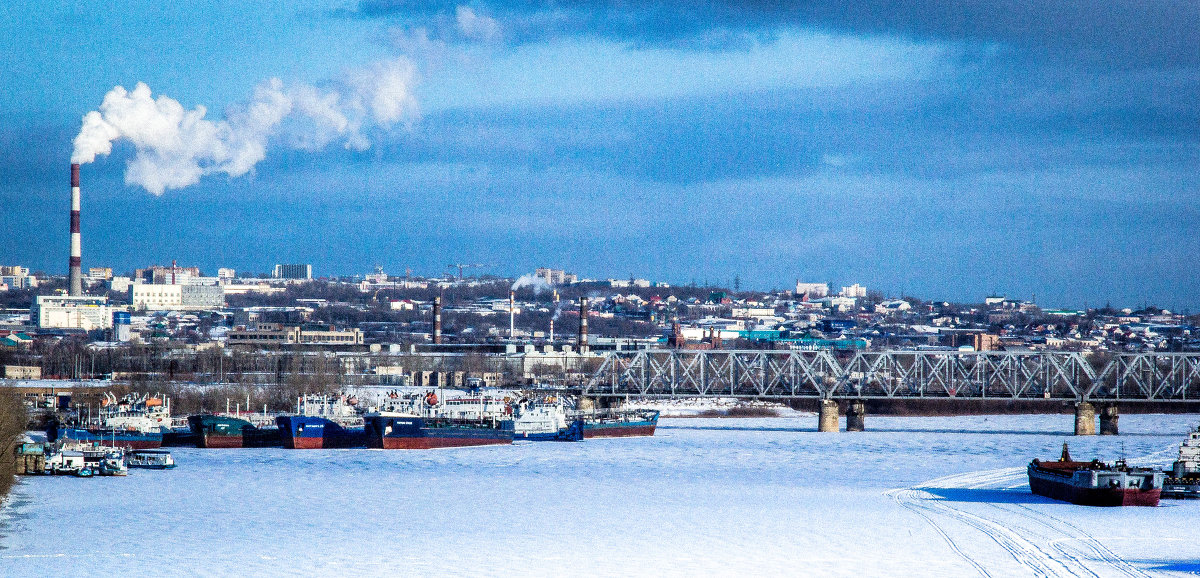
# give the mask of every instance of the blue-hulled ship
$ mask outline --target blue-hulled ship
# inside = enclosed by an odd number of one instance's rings
[[[514,438],[511,422],[492,419],[469,420],[435,417],[421,417],[407,413],[379,412],[365,416],[365,432],[368,447],[387,449],[423,449],[488,445],[511,444]]]
[[[363,417],[359,415],[357,399],[351,396],[308,395],[298,399],[296,414],[276,417],[276,422],[283,447],[291,449],[312,449],[362,447],[366,445]]]

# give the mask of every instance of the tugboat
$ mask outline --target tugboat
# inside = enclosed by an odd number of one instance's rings
[[[601,410],[597,411],[580,412],[573,416],[583,421],[583,438],[653,436],[655,431],[660,412],[656,410]]]
[[[1174,462],[1172,469],[1167,471],[1163,485],[1162,498],[1200,498],[1200,426],[1194,431],[1190,432],[1188,438],[1181,443],[1178,460]]]
[[[1060,460],[1052,462],[1042,462],[1035,458],[1028,466],[1028,478],[1031,491],[1035,494],[1079,505],[1100,506],[1158,506],[1163,486],[1164,474],[1151,468],[1130,467],[1122,459],[1111,465],[1095,460],[1088,462],[1077,462],[1072,460],[1065,442]]]

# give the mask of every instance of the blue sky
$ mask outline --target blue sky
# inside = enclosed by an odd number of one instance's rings
[[[1054,306],[1118,304],[1200,309],[1200,184],[1200,7],[1187,2],[1022,2],[1010,1],[824,2],[414,2],[369,0],[361,2],[192,3],[185,8],[159,2],[6,2],[0,12],[0,214],[0,261],[60,273],[67,267],[68,164],[82,119],[117,85],[131,91],[140,82],[189,111],[204,106],[203,132],[184,132],[166,154],[141,132],[124,132],[84,170],[84,266],[138,267],[167,261],[265,272],[275,262],[311,262],[318,274],[360,274],[378,263],[391,272],[442,273],[449,262],[493,263],[492,273],[518,275],[538,266],[557,266],[591,277],[646,277],[678,283],[741,280],[747,288],[783,288],[799,279],[862,284],[894,294],[971,302],[996,291]],[[285,99],[290,111],[268,123],[248,121],[265,101],[264,91]]]

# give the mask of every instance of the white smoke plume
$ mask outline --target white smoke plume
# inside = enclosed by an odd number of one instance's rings
[[[346,73],[343,79],[324,88],[303,84],[288,86],[275,77],[257,85],[250,101],[230,107],[223,119],[209,121],[204,105],[189,110],[168,96],[153,97],[150,87],[140,81],[131,92],[118,85],[106,94],[98,110],[85,114],[79,135],[74,139],[73,163],[91,163],[99,155],[111,154],[114,141],[125,140],[134,145],[135,155],[127,164],[125,183],[141,186],[154,195],[195,184],[204,176],[221,172],[232,177],[243,176],[265,157],[269,142],[278,134],[287,146],[316,151],[340,139],[348,149],[364,150],[371,145],[364,132],[369,126],[387,129],[399,123],[409,123],[418,116],[418,106],[412,92],[416,77],[415,68],[407,58],[379,62],[365,69]]]
[[[544,279],[533,274],[527,274],[518,278],[511,287],[512,292],[526,287],[532,288],[536,295],[551,289],[551,285]]]

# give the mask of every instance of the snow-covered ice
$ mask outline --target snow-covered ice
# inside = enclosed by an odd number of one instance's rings
[[[1200,574],[1200,501],[1165,501],[1159,508],[1088,509],[1029,495],[1022,468],[1031,457],[1055,458],[1067,440],[1075,457],[1109,460],[1125,456],[1167,465],[1197,416],[1129,415],[1121,416],[1121,437],[1072,437],[1073,416],[868,417],[866,433],[817,433],[814,417],[746,419],[663,419],[656,437],[424,451],[243,449],[223,450],[174,449],[179,468],[171,471],[133,471],[125,478],[26,477],[0,512],[0,576],[79,575],[534,575],[1059,576],[1179,576]]]

